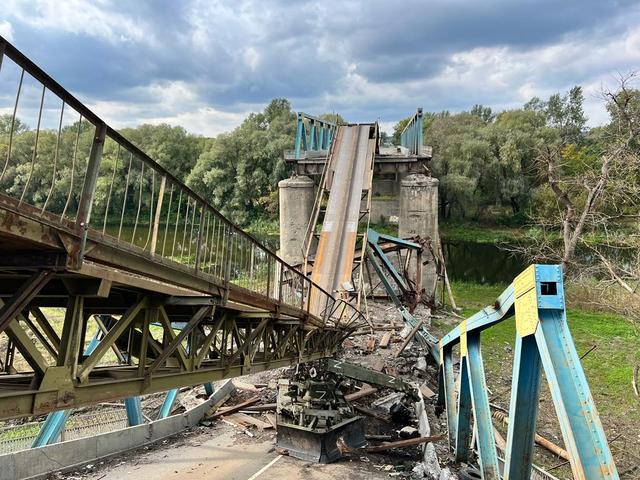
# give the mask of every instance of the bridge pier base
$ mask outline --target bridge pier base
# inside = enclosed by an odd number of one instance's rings
[[[279,182],[279,210],[280,232],[280,256],[287,263],[294,265],[302,263],[304,256],[304,242],[310,217],[311,217],[314,203],[314,181],[306,176],[294,176]]]
[[[439,247],[438,210],[438,190],[439,180],[422,174],[412,174],[401,180],[400,187],[399,226],[399,237],[404,238],[418,236],[431,238],[432,246],[436,252]],[[422,269],[422,283],[424,290],[424,298],[430,301],[434,301],[437,278],[437,268],[433,256],[430,251],[425,251],[422,258],[426,263]]]

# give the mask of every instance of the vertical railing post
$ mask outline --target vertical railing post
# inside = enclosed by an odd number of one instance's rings
[[[76,232],[80,235],[79,247],[76,254],[74,267],[80,269],[84,256],[92,206],[95,195],[95,191],[103,149],[106,137],[107,125],[104,123],[95,126],[96,130],[92,144],[79,205],[76,220]]]
[[[205,206],[204,203],[201,207],[201,212],[199,221],[198,232],[197,245],[196,252],[195,269],[197,273],[200,268],[201,259],[202,241],[204,233],[203,227],[205,210]]]
[[[166,185],[166,175],[162,177],[155,213],[153,226],[151,243],[150,250],[151,254],[155,255],[159,227],[164,194]]]
[[[297,124],[295,146],[295,158],[300,160],[301,156],[301,151],[303,147],[306,151],[305,126],[304,128],[303,115],[301,111],[297,115]]]

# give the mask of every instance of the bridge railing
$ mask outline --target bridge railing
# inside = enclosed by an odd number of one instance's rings
[[[441,339],[439,361],[440,366],[438,403],[446,408],[449,440],[457,461],[468,463],[471,455],[473,430],[475,434],[479,462],[483,479],[531,479],[531,473],[539,399],[541,372],[545,373],[574,477],[593,480],[619,478],[589,387],[567,324],[561,266],[554,265],[532,265],[519,275],[491,306],[485,308],[461,323]],[[511,393],[509,408],[507,441],[502,447],[505,456],[503,474],[499,466],[496,445],[496,433],[493,426],[480,345],[482,331],[515,316],[516,332]],[[454,371],[454,349],[459,346],[459,372]]]
[[[360,314],[353,306],[335,307],[341,303],[248,234],[227,219],[200,196],[107,124],[7,41],[0,37],[0,112],[5,112],[0,117],[0,204],[53,226],[65,228],[79,238],[75,263],[79,267],[83,260],[87,240],[103,242],[144,255],[159,263],[178,266],[192,274],[225,285],[231,284],[275,301],[308,312],[312,290],[323,297],[322,321],[326,325],[336,325]],[[328,122],[316,124],[316,138],[311,145],[326,145]]]
[[[315,153],[328,151],[332,143],[335,133],[337,127],[337,123],[311,116],[299,111],[297,117],[297,122],[295,146],[294,154],[296,159],[301,159],[307,153]]]
[[[411,155],[420,155],[423,149],[423,113],[422,108],[418,108],[417,111],[410,120],[401,133],[401,146],[408,148]]]

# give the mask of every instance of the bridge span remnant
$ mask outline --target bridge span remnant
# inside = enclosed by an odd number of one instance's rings
[[[4,98],[11,98],[9,125],[3,135],[0,156],[0,333],[6,348],[0,371],[0,420],[166,390],[330,356],[364,318],[350,303],[334,297],[234,224],[100,118],[8,42],[0,36],[0,75]],[[95,331],[100,343],[87,355],[84,348]]]

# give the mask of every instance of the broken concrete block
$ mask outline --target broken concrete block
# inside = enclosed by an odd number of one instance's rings
[[[414,427],[410,426],[406,426],[399,430],[399,434],[401,438],[410,438],[417,437],[420,435],[418,429]]]

